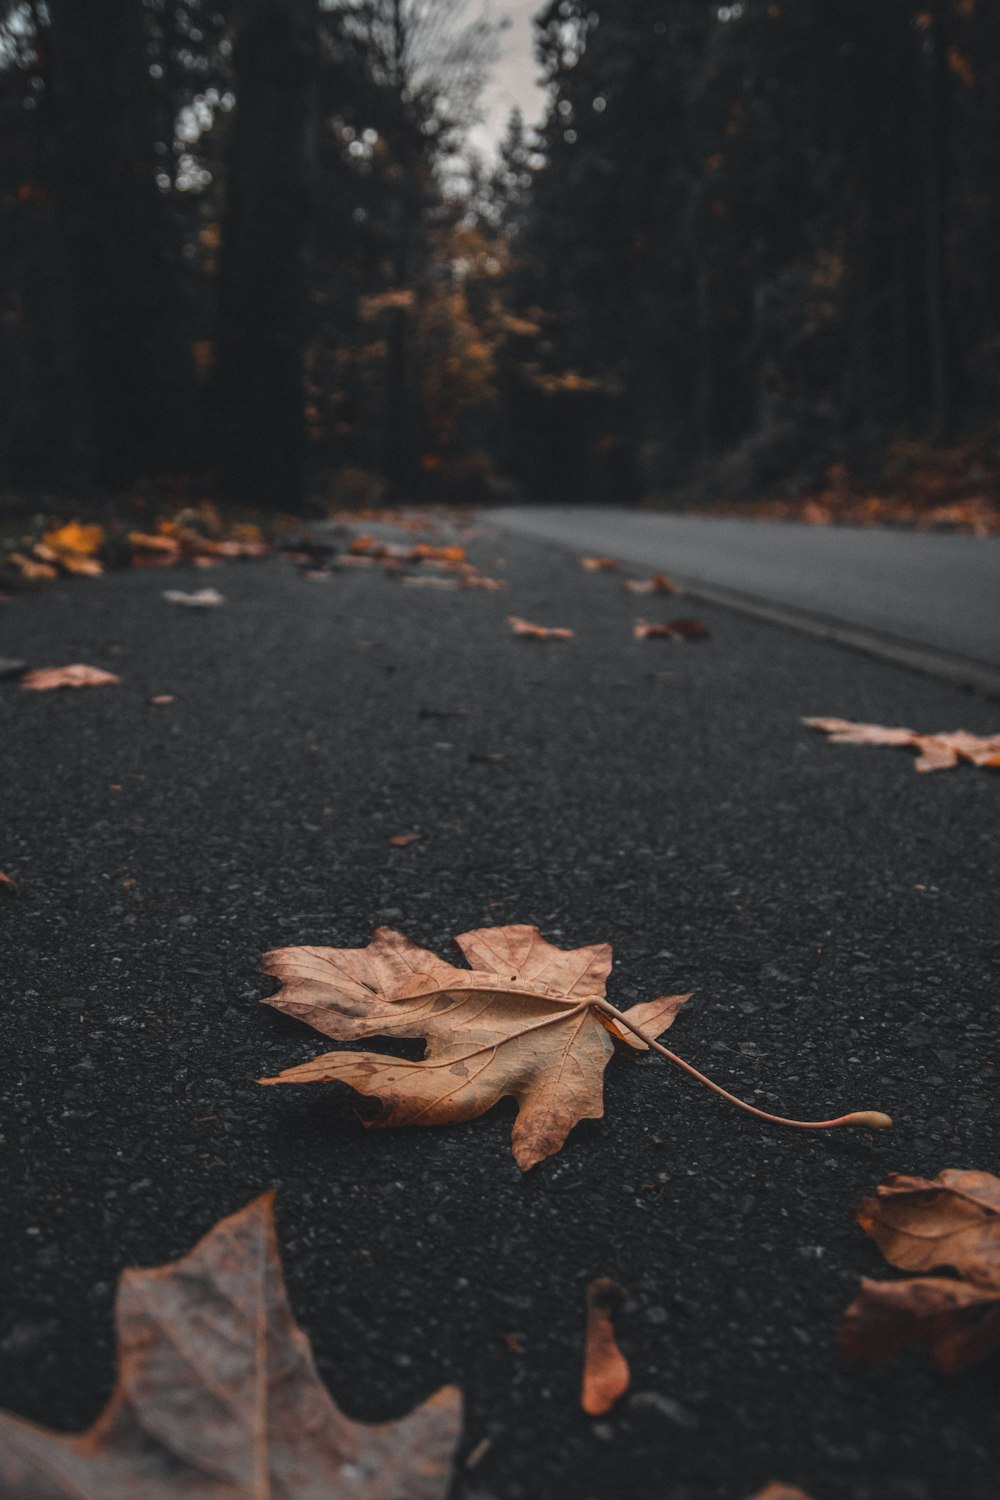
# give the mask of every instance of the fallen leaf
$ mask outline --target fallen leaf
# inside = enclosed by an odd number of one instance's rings
[[[162,706],[172,704],[175,700],[174,695],[168,694],[162,694],[154,696],[150,700],[151,705]]]
[[[914,766],[918,773],[953,768],[961,759],[980,767],[1000,768],[1000,735],[978,736],[963,730],[923,734],[901,727],[889,727],[828,717],[802,718],[803,723],[827,734],[831,742],[891,746],[910,746],[920,752]]]
[[[515,615],[508,615],[507,619],[516,635],[526,638],[538,640],[557,639],[571,639],[574,634],[572,630],[560,627],[544,627],[527,621]]]
[[[389,928],[379,928],[365,949],[286,948],[266,954],[261,965],[284,986],[264,1002],[301,1019],[339,1042],[377,1036],[426,1037],[426,1058],[415,1063],[374,1053],[332,1052],[259,1082],[267,1084],[339,1080],[380,1103],[380,1113],[363,1123],[379,1126],[446,1124],[478,1117],[504,1097],[515,1097],[520,1108],[513,1132],[513,1154],[524,1171],[561,1148],[571,1128],[581,1119],[603,1116],[603,1073],[614,1051],[613,1039],[646,1050],[594,1007],[612,963],[607,943],[564,951],[542,940],[537,928],[517,925],[468,931],[453,940],[473,969],[456,968]],[[667,1030],[687,996],[669,996],[632,1007],[627,1016],[660,1032]]]
[[[953,1373],[1000,1350],[1000,1178],[985,1172],[947,1169],[931,1180],[894,1173],[859,1206],[854,1217],[891,1264],[902,1270],[920,1272],[951,1268],[958,1276],[914,1276],[904,1281],[884,1282],[862,1279],[861,1295],[846,1310],[837,1338],[846,1355],[875,1364],[891,1357],[910,1344],[927,1344],[934,1367],[942,1373]]]
[[[119,684],[121,679],[114,674],[83,664],[73,664],[63,667],[37,670],[27,673],[21,680],[21,686],[27,690],[44,691],[66,687],[77,688],[92,686]]]
[[[629,1367],[617,1343],[612,1320],[621,1300],[621,1290],[613,1280],[598,1277],[587,1286],[587,1319],[581,1406],[585,1413],[591,1416],[605,1415],[627,1390],[630,1383]]]
[[[192,607],[209,607],[221,605],[225,602],[225,597],[213,588],[204,588],[193,592],[170,589],[163,591],[162,597],[169,602]]]
[[[362,1424],[345,1417],[332,1401],[315,1368],[308,1340],[295,1322],[286,1296],[273,1221],[272,1194],[267,1194],[218,1224],[181,1260],[153,1270],[126,1270],[120,1279],[116,1308],[119,1370],[116,1387],[104,1412],[87,1434],[68,1436],[7,1414],[0,1414],[0,1486],[5,1500],[137,1500],[228,1500],[279,1495],[297,1500],[443,1500],[450,1482],[453,1450],[460,1434],[461,1396],[454,1387],[443,1388],[404,1418],[380,1424]]]
[[[811,1500],[810,1496],[798,1487],[779,1481],[771,1481],[747,1499],[750,1500]]]
[[[57,552],[75,553],[82,556],[92,555],[100,549],[105,539],[104,532],[101,526],[96,524],[83,524],[75,520],[43,533],[43,542]]]
[[[409,832],[396,835],[389,838],[388,843],[395,847],[405,847],[420,839],[422,835],[418,832]]]
[[[50,563],[40,562],[15,551],[9,554],[9,559],[18,569],[23,579],[27,582],[51,581],[58,577],[58,569]]]
[[[636,621],[633,627],[633,635],[637,640],[653,637],[663,637],[677,639],[700,639],[707,638],[709,632],[701,622],[692,617],[680,617],[668,622],[651,623],[641,619]]]
[[[475,573],[462,575],[461,587],[472,588],[477,588],[487,591],[500,591],[506,589],[507,585],[505,580],[497,579]]]
[[[660,592],[672,594],[681,593],[680,587],[664,574],[655,571],[648,580],[624,580],[626,589],[633,593],[644,594]]]
[[[614,571],[619,569],[620,564],[616,559],[609,557],[581,557],[579,561],[581,566],[584,570],[592,572],[601,571]]]
[[[17,883],[9,876],[0,870],[0,886],[12,893],[16,893],[17,889]]]

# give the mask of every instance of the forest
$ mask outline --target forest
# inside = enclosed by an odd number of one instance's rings
[[[977,0],[551,0],[535,16],[535,54],[548,101],[540,123],[512,116],[496,160],[476,160],[465,140],[502,39],[501,12],[459,0],[6,0],[0,26],[0,508],[69,496],[78,508],[110,496],[203,497],[282,514],[406,501],[469,503],[504,498],[688,505],[802,495],[849,482],[888,490],[930,473],[952,494],[997,493],[1000,375],[1000,7]]]

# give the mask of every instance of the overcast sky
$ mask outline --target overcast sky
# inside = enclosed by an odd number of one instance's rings
[[[538,123],[544,111],[545,97],[536,80],[539,70],[532,51],[532,17],[541,9],[541,0],[493,0],[488,12],[498,20],[509,19],[511,25],[500,35],[501,57],[483,94],[482,105],[486,118],[470,135],[470,144],[485,154],[492,154],[504,131],[511,109],[516,105],[520,107],[528,124]]]

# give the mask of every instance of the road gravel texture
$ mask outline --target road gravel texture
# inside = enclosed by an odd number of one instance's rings
[[[707,642],[632,641],[632,620],[692,612],[683,600],[631,597],[616,575],[586,575],[568,553],[483,528],[472,552],[484,571],[510,580],[506,593],[407,589],[375,568],[308,582],[279,560],[213,572],[225,607],[197,613],[164,603],[161,588],[203,586],[201,571],[131,572],[51,587],[0,606],[0,652],[37,668],[80,660],[120,673],[122,686],[42,695],[0,684],[1,866],[19,885],[1,898],[4,1032],[0,1407],[69,1431],[91,1423],[113,1387],[113,1287],[123,1266],[163,1264],[271,1184],[291,1299],[334,1397],[356,1419],[395,1418],[446,1381],[463,1387],[468,1411],[454,1500],[740,1500],[772,1477],[800,1484],[817,1500],[994,1500],[1000,1424],[994,1363],[946,1380],[913,1353],[873,1370],[846,1363],[834,1343],[835,1325],[863,1275],[894,1277],[849,1212],[888,1172],[999,1167],[995,1070],[1000,962],[995,863],[1000,776],[968,768],[919,777],[907,752],[834,746],[799,724],[800,715],[833,715],[927,729],[997,730],[997,705],[905,670],[717,608],[700,606]],[[611,1063],[604,1120],[579,1125],[559,1155],[524,1177],[510,1158],[511,1107],[436,1131],[363,1132],[337,1086],[263,1090],[253,1079],[317,1054],[324,1039],[257,1002],[274,987],[256,968],[263,950],[287,944],[363,945],[381,922],[448,956],[450,936],[472,926],[529,921],[563,947],[609,939],[616,957],[608,994],[620,1004],[692,988],[697,994],[669,1035],[681,1055],[765,1108],[820,1117],[859,1107],[887,1109],[898,1123],[885,1135],[785,1131],[751,1120],[655,1057]],[[617,1331],[634,1373],[630,1395],[596,1422],[578,1409],[585,1285],[611,1275],[626,1292]],[[574,641],[534,644],[509,634],[506,612],[577,631]],[[398,849],[389,837],[417,829],[422,839]]]

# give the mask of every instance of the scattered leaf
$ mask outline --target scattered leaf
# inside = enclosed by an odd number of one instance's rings
[[[105,537],[102,527],[95,524],[85,525],[75,520],[44,532],[42,543],[47,552],[42,555],[40,546],[36,544],[35,551],[47,561],[55,563],[69,573],[87,576],[99,576],[103,571],[102,565],[94,555],[103,545]]]
[[[487,591],[500,591],[506,589],[507,585],[505,580],[496,579],[473,572],[462,575],[461,586],[467,588],[477,588]]]
[[[914,1276],[894,1283],[862,1279],[861,1295],[847,1308],[837,1336],[842,1349],[850,1357],[874,1363],[888,1359],[910,1344],[927,1344],[934,1368],[949,1375],[1000,1350],[1000,1178],[985,1172],[946,1169],[933,1180],[893,1173],[855,1212],[855,1218],[892,1266],[915,1273],[952,1268],[958,1276]]]
[[[779,1481],[771,1481],[747,1499],[750,1500],[811,1500],[810,1496],[798,1487]]]
[[[213,588],[204,588],[193,592],[170,589],[163,591],[162,597],[169,602],[182,605],[201,608],[222,605],[225,601],[225,597]]]
[[[15,894],[17,890],[17,885],[15,881],[4,872],[0,871],[0,888]]]
[[[599,1278],[590,1282],[587,1288],[587,1310],[586,1339],[581,1397],[582,1410],[591,1417],[605,1415],[627,1390],[630,1383],[629,1366],[617,1344],[613,1324],[613,1316],[621,1301],[621,1290],[615,1282],[607,1278]]]
[[[72,688],[119,684],[121,679],[114,674],[83,664],[72,664],[64,667],[37,670],[27,673],[21,680],[22,687],[29,690],[44,691],[67,687]]]
[[[410,832],[395,835],[389,838],[388,843],[395,847],[405,847],[419,840],[422,835],[418,832]]]
[[[620,565],[616,559],[609,557],[580,557],[580,565],[584,570],[592,572],[603,571],[615,571],[619,569]]]
[[[507,619],[513,631],[517,635],[525,638],[538,640],[559,639],[571,639],[575,633],[571,630],[561,627],[544,627],[527,621],[515,615],[508,615]]]
[[[100,1496],[106,1500],[222,1500],[267,1495],[302,1500],[445,1500],[460,1423],[460,1393],[449,1386],[397,1421],[368,1426],[345,1417],[334,1404],[315,1369],[308,1340],[294,1321],[285,1290],[273,1221],[272,1195],[267,1194],[216,1225],[184,1259],[154,1270],[126,1270],[120,1279],[116,1309],[119,1374],[107,1408],[88,1433],[70,1437],[7,1414],[0,1414],[0,1486],[5,1500],[54,1500]]]
[[[176,700],[173,694],[161,694],[155,696],[150,699],[151,704],[157,706],[163,706],[171,704]]]
[[[16,551],[9,554],[9,559],[18,569],[23,579],[27,582],[36,582],[49,581],[58,577],[58,569],[50,563],[37,561]]]
[[[378,928],[367,949],[293,947],[266,953],[261,966],[284,986],[265,1002],[302,1020],[336,1041],[351,1041],[369,1037],[425,1037],[426,1058],[414,1062],[368,1052],[331,1052],[260,1082],[267,1084],[342,1081],[361,1094],[379,1101],[379,1113],[363,1123],[377,1127],[445,1124],[474,1119],[505,1097],[516,1098],[519,1109],[513,1132],[513,1154],[523,1171],[558,1151],[578,1120],[603,1116],[603,1073],[614,1051],[614,1040],[641,1051],[646,1046],[597,1007],[611,966],[611,948],[605,943],[564,951],[543,940],[535,927],[514,925],[473,930],[453,939],[473,969],[456,968],[389,928]],[[688,995],[674,995],[633,1006],[624,1016],[657,1035],[669,1027]]]
[[[668,576],[655,571],[648,580],[624,580],[626,589],[635,594],[645,594],[658,592],[676,594],[681,592],[680,588]]]
[[[633,636],[637,639],[644,639],[652,637],[662,637],[676,639],[705,639],[709,633],[706,627],[694,617],[680,617],[671,621],[655,623],[651,623],[641,619],[636,621],[633,627]]]
[[[1000,735],[978,736],[963,730],[924,734],[900,727],[893,728],[835,718],[811,717],[802,719],[803,723],[828,735],[831,742],[842,743],[914,747],[919,753],[915,766],[918,773],[953,768],[961,759],[980,767],[1000,768]]]

